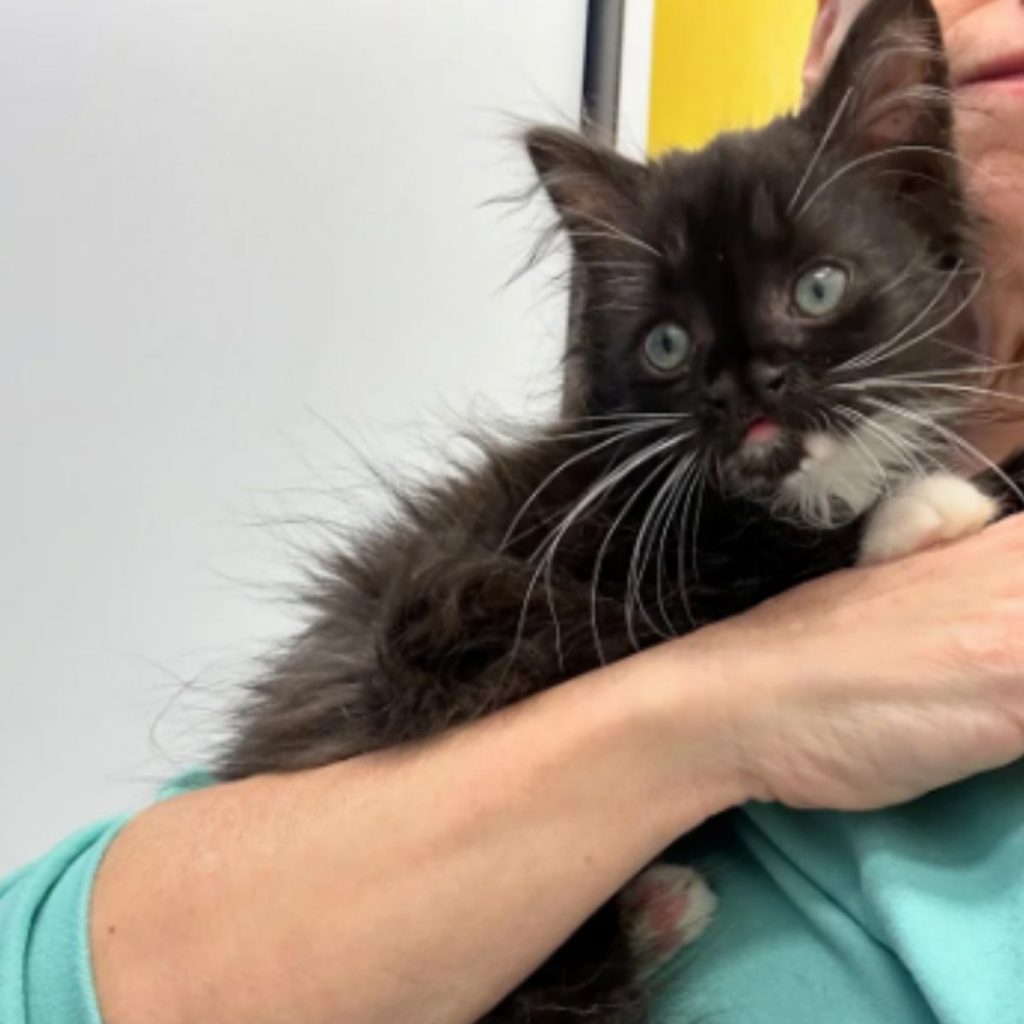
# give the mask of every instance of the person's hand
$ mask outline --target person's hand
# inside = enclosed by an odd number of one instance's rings
[[[1004,520],[970,539],[882,566],[847,571],[807,584],[734,619],[696,634],[705,653],[718,651],[734,747],[750,796],[801,808],[868,809],[892,805],[1024,756],[1024,517]]]

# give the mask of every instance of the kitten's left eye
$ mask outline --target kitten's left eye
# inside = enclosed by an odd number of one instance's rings
[[[799,312],[805,316],[818,318],[828,315],[838,307],[846,292],[849,282],[849,274],[844,268],[832,263],[825,263],[813,267],[800,276],[796,281],[793,292],[793,302]]]
[[[690,335],[686,329],[675,323],[667,322],[656,325],[647,335],[644,345],[644,355],[649,366],[661,374],[671,373],[677,370],[684,364],[690,353],[691,347]]]

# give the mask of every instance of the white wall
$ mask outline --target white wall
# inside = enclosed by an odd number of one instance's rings
[[[255,593],[288,568],[280,533],[250,523],[317,506],[317,489],[341,485],[353,456],[321,418],[385,458],[409,447],[416,424],[485,394],[513,412],[552,385],[565,311],[540,274],[501,290],[529,244],[530,220],[480,203],[527,181],[525,163],[503,140],[510,114],[568,121],[579,107],[585,0],[30,0],[0,0],[0,535],[4,567],[0,603],[0,873],[90,819],[131,807],[208,743],[213,708],[252,653],[287,628],[288,613]]]

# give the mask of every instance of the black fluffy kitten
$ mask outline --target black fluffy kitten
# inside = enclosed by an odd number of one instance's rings
[[[484,441],[476,465],[399,499],[391,519],[323,561],[309,597],[310,623],[254,686],[218,768],[222,779],[313,767],[436,733],[648,646],[741,611],[802,581],[852,563],[881,507],[913,479],[940,471],[961,445],[951,426],[980,371],[970,305],[980,282],[952,144],[947,75],[937,20],[928,0],[873,0],[857,22],[821,90],[806,110],[753,132],[722,136],[700,153],[674,152],[643,166],[569,132],[540,128],[527,134],[528,152],[574,249],[581,286],[579,321],[569,356],[572,398],[562,419],[511,442]],[[539,1024],[584,1020],[628,1024],[645,1019],[644,1003],[617,910],[609,903],[485,1021]],[[1013,465],[990,476],[988,490],[1011,506]]]

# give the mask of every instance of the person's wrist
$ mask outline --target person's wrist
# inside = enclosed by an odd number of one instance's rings
[[[672,641],[650,652],[654,661],[647,713],[654,744],[665,750],[665,773],[681,794],[691,791],[693,799],[684,800],[677,809],[684,814],[695,805],[702,820],[752,799],[764,797],[751,747],[752,701],[756,702],[760,688],[757,683],[761,659],[738,646],[732,629],[715,626]]]

